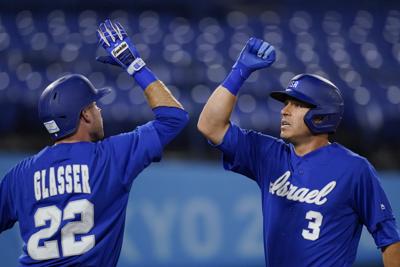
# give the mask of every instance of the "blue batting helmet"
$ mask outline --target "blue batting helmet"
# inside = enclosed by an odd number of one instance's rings
[[[281,102],[285,102],[289,97],[310,105],[311,109],[305,114],[304,119],[305,123],[313,134],[326,133],[331,133],[335,132],[342,118],[344,107],[344,102],[341,94],[338,88],[330,81],[318,75],[306,74],[301,74],[292,78],[289,85],[285,91],[272,92],[269,96]]]
[[[39,117],[42,122],[54,140],[57,140],[72,134],[76,132],[82,110],[90,104],[112,91],[108,88],[96,89],[90,81],[85,76],[77,74],[70,74],[62,77],[51,83],[41,94],[38,107]]]

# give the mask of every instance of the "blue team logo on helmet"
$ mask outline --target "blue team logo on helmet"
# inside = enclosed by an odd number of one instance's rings
[[[292,79],[289,83],[288,88],[284,91],[277,91],[270,94],[271,97],[281,102],[285,102],[285,99],[292,98],[307,104],[312,108],[306,113],[304,119],[305,123],[313,134],[326,133],[334,133],[339,125],[343,115],[344,107],[344,102],[341,94],[338,88],[330,81],[320,76],[311,74],[301,74],[292,78]]]
[[[85,76],[78,74],[69,74],[60,78],[48,85],[42,93],[40,97],[38,108],[40,119],[54,140],[57,140],[72,134],[76,132],[78,126],[80,115],[83,109],[93,102],[96,101],[112,91],[108,88],[96,89],[90,81]]]

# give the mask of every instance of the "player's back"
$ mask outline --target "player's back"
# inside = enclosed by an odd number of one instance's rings
[[[24,266],[115,266],[121,249],[126,207],[130,185],[124,185],[121,178],[124,170],[113,158],[117,155],[107,140],[99,143],[82,142],[70,144],[64,143],[43,149],[40,153],[21,162],[9,174],[13,176],[9,183],[12,190],[12,199],[24,244],[23,249],[24,254],[20,258],[20,263]]]

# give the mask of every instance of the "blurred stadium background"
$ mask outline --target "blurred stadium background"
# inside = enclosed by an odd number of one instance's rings
[[[197,2],[180,0],[90,1],[60,0],[52,4],[43,0],[0,1],[0,175],[4,173],[22,158],[34,153],[51,142],[44,128],[38,121],[36,108],[39,95],[46,85],[66,73],[80,73],[86,75],[97,87],[110,86],[115,90],[101,102],[107,136],[124,131],[152,119],[152,112],[148,107],[141,91],[130,77],[118,68],[97,63],[94,58],[104,52],[97,47],[96,26],[106,18],[117,19],[125,26],[145,61],[160,79],[164,81],[189,112],[191,117],[190,124],[175,142],[168,146],[163,162],[152,166],[138,177],[134,185],[128,210],[125,239],[119,266],[263,266],[260,194],[256,184],[242,177],[223,171],[219,161],[219,153],[208,146],[196,129],[197,118],[204,104],[213,90],[224,78],[249,36],[264,38],[276,47],[278,60],[270,69],[254,73],[241,90],[233,119],[239,125],[278,135],[280,104],[267,98],[270,91],[284,88],[295,74],[306,72],[321,74],[336,83],[345,97],[345,117],[334,139],[369,159],[379,169],[383,184],[392,202],[396,217],[400,220],[400,198],[397,191],[400,186],[400,43],[400,4],[396,1],[308,1],[204,0]],[[21,245],[16,227],[0,236],[0,256],[5,266],[16,266]],[[358,251],[357,266],[381,266],[379,252],[368,235],[364,235]]]

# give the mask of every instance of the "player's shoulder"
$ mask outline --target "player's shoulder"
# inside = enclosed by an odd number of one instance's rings
[[[19,174],[21,174],[21,172],[26,172],[31,170],[36,167],[39,163],[43,162],[47,162],[49,161],[49,157],[54,147],[48,146],[47,146],[35,154],[27,156],[20,161],[11,168],[8,173]]]
[[[140,125],[139,125],[130,131],[124,132],[118,134],[112,135],[96,143],[96,144],[101,146],[118,145],[127,145],[131,144],[132,141],[140,137],[140,136],[144,136],[148,135],[153,136],[157,132],[154,126],[154,121],[150,121],[144,124]]]
[[[371,164],[368,160],[368,159],[364,157],[344,146],[338,143],[333,143],[332,146],[333,150],[334,150],[336,155],[335,156],[340,159],[343,163],[346,163],[355,167],[355,166],[359,168],[370,168]]]
[[[274,147],[280,150],[284,150],[284,151],[289,153],[290,151],[290,145],[282,139],[280,138],[274,137],[274,136],[263,133],[259,133],[260,136],[264,143],[269,144],[269,145]]]
[[[262,145],[262,143],[268,143],[275,144],[280,146],[284,146],[288,148],[289,148],[289,145],[281,139],[265,133],[251,129],[248,129],[242,128],[238,126],[233,123],[231,123],[230,130],[234,130],[239,131],[249,138],[253,139]]]
[[[10,168],[9,169],[6,173],[5,177],[7,177],[10,179],[16,179],[19,177],[24,177],[24,173],[31,169],[32,166],[37,159],[39,153],[43,152],[42,151],[37,154],[28,156],[26,157]]]
[[[95,145],[100,148],[105,148],[111,145],[111,146],[115,144],[115,143],[119,143],[128,141],[132,136],[132,132],[125,132],[113,135],[112,135],[103,139],[103,140],[96,142]]]

